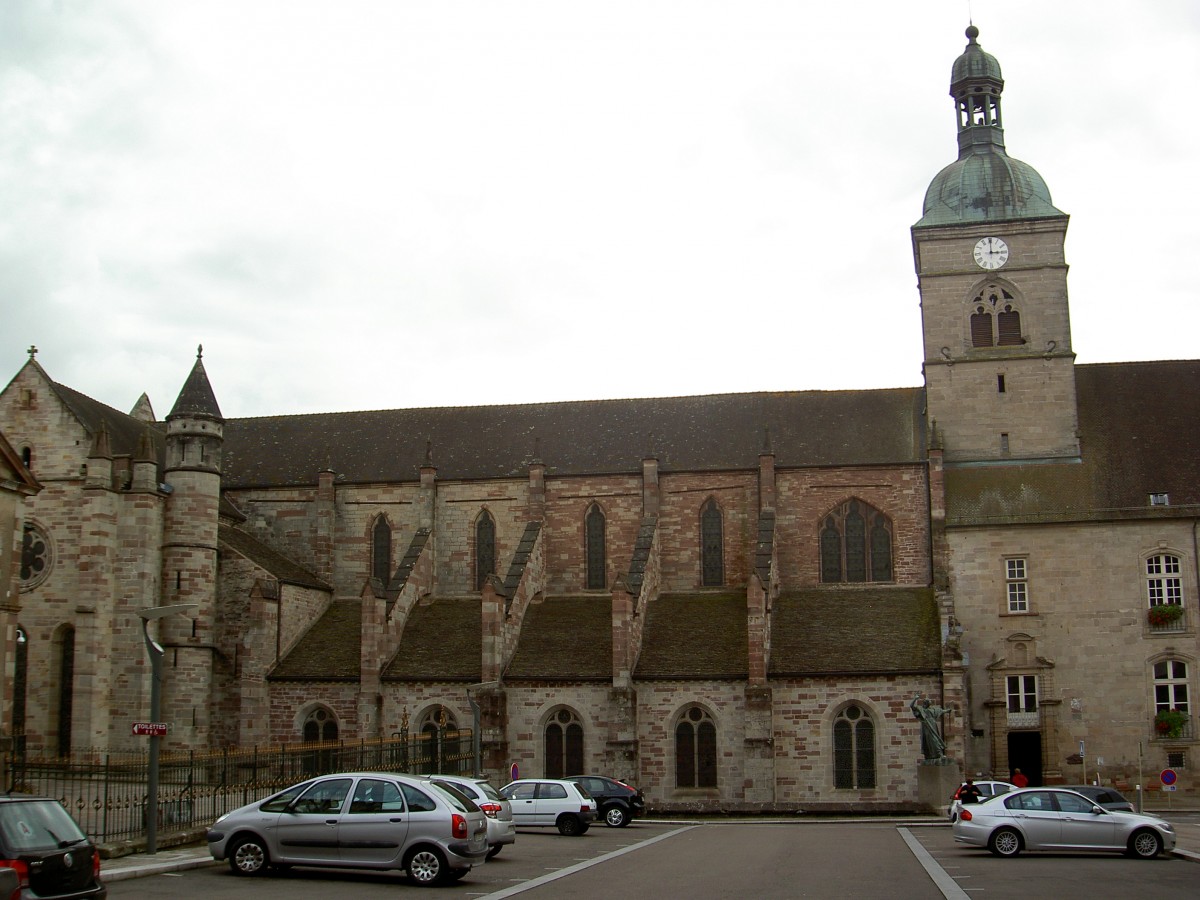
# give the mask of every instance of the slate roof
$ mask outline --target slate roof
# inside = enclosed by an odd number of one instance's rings
[[[195,416],[222,420],[221,412],[205,370],[199,351],[196,361],[171,411],[167,416],[168,420],[181,416]]]
[[[661,594],[648,604],[643,632],[643,643],[634,678],[642,680],[669,679],[747,679],[749,673],[746,599],[744,593],[729,592]]]
[[[249,560],[282,582],[332,592],[333,587],[295,561],[278,552],[254,536],[237,528],[221,523],[218,527],[218,542]]]
[[[567,681],[612,680],[612,604],[611,595],[601,596],[553,597],[528,606],[517,649],[505,674],[506,681],[536,680],[543,681]]]
[[[946,467],[947,525],[991,524],[1193,516],[1200,501],[1200,360],[1079,365],[1075,370],[1082,461],[1050,463]],[[1163,492],[1169,494],[1170,506],[1150,507],[1149,494]]]
[[[235,488],[314,485],[319,471],[331,466],[348,483],[416,481],[429,443],[440,480],[524,477],[535,454],[545,462],[547,475],[640,473],[642,458],[657,456],[661,472],[743,470],[755,467],[768,428],[778,467],[904,463],[922,460],[924,391],[918,387],[881,390],[782,392],[492,406],[371,411],[231,419],[224,426],[224,487]]]
[[[96,435],[102,423],[108,429],[110,452],[115,457],[127,456],[136,459],[140,440],[147,434],[153,447],[153,454],[160,467],[165,461],[165,434],[159,425],[147,423],[95,400],[63,384],[50,382],[59,397],[90,435]]]
[[[772,613],[769,677],[933,673],[941,670],[940,620],[933,589],[864,586],[860,588],[813,589],[782,593],[774,603]]]
[[[269,680],[323,681],[359,681],[360,674],[362,601],[356,599],[334,601],[319,619],[267,676]]]
[[[459,681],[478,683],[482,676],[482,607],[479,599],[437,598],[417,603],[409,614],[398,651],[395,656],[385,668],[382,676],[383,680],[428,682]]]

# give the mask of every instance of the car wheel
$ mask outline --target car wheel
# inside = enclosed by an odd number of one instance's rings
[[[229,852],[228,859],[231,870],[235,875],[244,876],[255,876],[265,874],[270,864],[269,854],[264,843],[256,837],[247,836],[235,840]]]
[[[614,804],[606,809],[604,815],[606,825],[616,828],[623,827],[627,825],[629,821],[628,811],[624,808]]]
[[[405,866],[409,877],[414,883],[423,886],[429,886],[439,884],[449,879],[447,863],[441,851],[433,847],[421,847],[410,853]]]
[[[1152,859],[1158,856],[1162,849],[1162,839],[1154,832],[1147,829],[1142,829],[1137,831],[1131,836],[1128,847],[1130,854],[1142,859]]]
[[[585,829],[583,824],[577,816],[564,813],[558,817],[556,824],[560,834],[568,836],[575,836],[583,833]]]
[[[1001,828],[992,834],[989,840],[988,847],[993,854],[1003,857],[1014,857],[1022,850],[1022,839],[1018,832],[1010,828]]]
[[[490,860],[500,853],[503,845],[497,844],[489,847],[486,857],[486,859]]]

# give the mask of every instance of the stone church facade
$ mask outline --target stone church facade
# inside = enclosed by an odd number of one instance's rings
[[[871,391],[808,391],[225,419],[199,353],[170,413],[160,422],[144,395],[127,415],[54,380],[34,352],[0,395],[0,426],[25,474],[14,509],[9,614],[14,649],[4,709],[5,729],[45,752],[137,746],[128,726],[148,709],[149,683],[139,609],[189,603],[191,612],[159,620],[157,637],[168,653],[164,705],[172,746],[203,747],[372,737],[479,723],[485,772],[500,783],[514,763],[527,775],[602,772],[640,784],[656,809],[893,809],[919,806],[920,728],[908,705],[919,694],[945,709],[946,753],[959,767],[1004,776],[1015,765],[1043,780],[1125,780],[1171,763],[1186,770],[1194,736],[1190,722],[1168,733],[1155,723],[1160,710],[1190,711],[1200,653],[1196,630],[1198,362],[1076,366],[1071,346],[1064,246],[1067,222],[1034,169],[1007,156],[1000,117],[1001,71],[972,30],[951,75],[960,157],[934,179],[912,235],[925,334],[925,386]],[[1158,606],[1180,606],[1183,615],[1156,625]]]

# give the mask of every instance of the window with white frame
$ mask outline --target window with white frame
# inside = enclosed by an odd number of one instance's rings
[[[1186,713],[1188,712],[1188,667],[1185,661],[1170,659],[1155,663],[1153,669],[1156,713],[1173,709]]]
[[[1180,557],[1168,554],[1159,554],[1146,559],[1146,569],[1148,600],[1151,607],[1163,605],[1182,605],[1183,600]]]
[[[1010,714],[1023,713],[1037,713],[1037,675],[1015,675],[1007,677],[1007,709]]]
[[[1009,613],[1029,613],[1029,599],[1027,558],[1021,557],[1005,559],[1006,573],[1006,583],[1007,609]]]

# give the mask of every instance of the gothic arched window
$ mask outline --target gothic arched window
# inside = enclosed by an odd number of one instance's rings
[[[18,625],[16,631],[15,663],[14,668],[12,717],[13,749],[19,755],[23,755],[25,747],[26,713],[28,662],[28,636],[24,629]]]
[[[698,706],[690,706],[681,713],[675,728],[676,787],[681,788],[717,788],[717,753],[715,724],[708,712]]]
[[[701,585],[706,586],[720,586],[724,584],[723,554],[723,519],[721,510],[715,499],[710,498],[701,509]]]
[[[1015,305],[1016,300],[1010,292],[1000,285],[987,285],[971,302],[970,330],[972,346],[976,348],[999,346],[1018,346],[1024,343],[1021,331],[1020,315]]]
[[[495,522],[489,513],[485,509],[477,520],[475,530],[475,590],[481,591],[488,576],[496,573],[495,552]]]
[[[585,523],[586,545],[586,588],[591,589],[602,589],[606,587],[606,548],[605,517],[598,505],[593,504],[587,513]]]
[[[570,709],[560,708],[552,714],[544,729],[545,778],[563,778],[584,773],[583,728],[578,716]]]
[[[381,515],[377,518],[372,531],[371,577],[380,581],[385,587],[389,584],[391,573],[392,539],[392,530],[385,516]]]
[[[859,499],[851,499],[825,515],[820,528],[819,545],[822,583],[888,582],[894,580],[893,563],[893,527],[890,519],[880,511]]]
[[[869,713],[860,706],[852,704],[840,710],[834,723],[834,782],[836,788],[857,789],[875,788],[876,784],[875,751],[875,728]]]
[[[56,644],[58,677],[57,710],[57,728],[58,756],[70,756],[73,706],[73,682],[75,658],[75,629],[66,625],[60,632]]]

